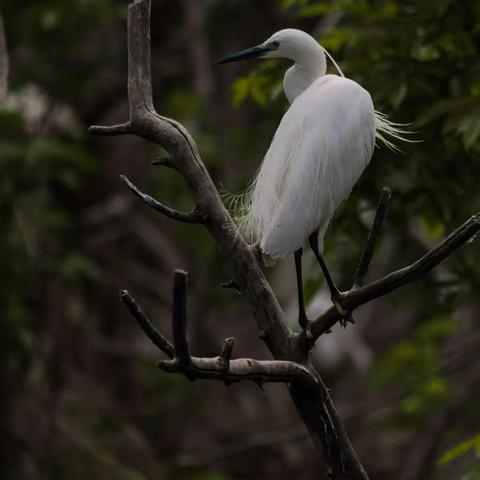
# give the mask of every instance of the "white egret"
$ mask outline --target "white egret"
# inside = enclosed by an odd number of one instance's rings
[[[375,111],[370,94],[357,83],[344,77],[339,67],[314,38],[302,31],[294,29],[285,29],[274,34],[261,45],[221,58],[217,64],[252,58],[287,58],[295,63],[284,75],[283,87],[290,106],[281,121],[255,178],[241,200],[239,227],[248,240],[258,244],[263,254],[274,259],[283,258],[293,253],[295,258],[299,304],[299,322],[302,328],[308,328],[309,323],[305,313],[302,284],[301,261],[304,244],[308,241],[321,267],[329,287],[333,303],[342,312],[342,294],[335,285],[322,257],[323,239],[330,220],[340,203],[345,200],[372,157],[376,139],[381,140],[391,148],[396,148],[385,136],[402,140],[400,125],[389,122],[385,116]],[[331,59],[341,76],[326,74],[326,54]]]

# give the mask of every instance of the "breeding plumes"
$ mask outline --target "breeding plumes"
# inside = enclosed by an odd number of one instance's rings
[[[258,244],[263,255],[275,259],[284,258],[291,254],[295,255],[299,301],[299,321],[302,328],[308,328],[303,299],[301,260],[304,244],[308,241],[321,267],[329,286],[333,303],[341,310],[342,295],[331,278],[322,256],[323,239],[330,220],[338,207],[347,197],[372,157],[376,139],[395,150],[394,139],[403,140],[401,126],[390,122],[385,115],[375,111],[370,94],[357,83],[345,77],[333,59],[310,35],[296,29],[285,29],[276,33],[260,45],[222,58],[218,64],[251,58],[287,58],[295,63],[285,74],[283,82],[284,91],[291,105],[281,120],[258,172],[247,191],[236,202],[236,215],[240,229],[248,241]],[[326,74],[327,56],[332,60],[340,75]]]

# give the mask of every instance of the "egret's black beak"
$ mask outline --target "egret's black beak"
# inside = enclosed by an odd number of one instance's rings
[[[243,60],[262,57],[263,55],[272,50],[272,48],[263,45],[259,45],[252,48],[248,49],[235,53],[225,56],[215,62],[215,65],[225,64],[226,63]]]

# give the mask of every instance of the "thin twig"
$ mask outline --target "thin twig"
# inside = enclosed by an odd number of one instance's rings
[[[120,298],[137,321],[149,339],[163,352],[171,359],[158,362],[158,367],[168,372],[185,374],[191,380],[198,378],[210,379],[223,381],[227,384],[248,380],[261,385],[268,382],[283,383],[301,383],[305,387],[316,388],[318,382],[314,375],[304,366],[291,361],[271,360],[260,361],[247,358],[231,360],[234,343],[234,338],[225,339],[220,357],[206,358],[190,356],[187,338],[187,321],[186,302],[188,273],[178,270],[174,274],[172,327],[174,340],[174,346],[152,326],[141,308],[127,291],[121,291]]]
[[[175,355],[175,351],[174,347],[152,324],[148,319],[141,308],[127,290],[122,290],[120,293],[120,298],[122,302],[127,308],[147,336],[152,342],[155,345],[171,359],[173,359]]]
[[[387,187],[383,187],[377,208],[374,220],[367,239],[364,250],[359,263],[354,279],[354,288],[364,285],[364,279],[368,271],[373,256],[377,241],[382,232],[384,224],[388,211],[391,199],[391,190]]]
[[[189,213],[180,212],[165,205],[148,195],[142,192],[125,176],[121,174],[120,178],[123,183],[140,199],[145,203],[157,211],[161,212],[164,215],[174,220],[186,223],[200,223],[200,219],[195,210]]]
[[[92,135],[103,136],[112,136],[123,135],[127,134],[132,133],[130,122],[125,123],[111,126],[98,126],[94,125],[89,127],[88,134]]]

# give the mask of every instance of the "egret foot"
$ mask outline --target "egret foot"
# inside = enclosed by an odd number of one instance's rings
[[[340,323],[343,328],[347,328],[346,327],[348,323],[354,324],[355,322],[350,311],[344,308],[342,304],[343,299],[347,294],[349,292],[342,292],[338,291],[338,293],[336,292],[334,296],[332,293],[331,300],[340,317],[341,315]]]
[[[305,333],[307,339],[310,340],[314,337],[313,336],[311,329],[311,323],[307,316],[306,316],[305,312],[300,312],[298,321],[301,328]]]
[[[350,312],[343,307],[342,305],[342,301],[345,295],[343,292],[338,291],[334,293],[333,292],[330,298],[338,313],[343,317],[347,316]]]
[[[349,313],[350,312],[342,307],[341,302],[338,297],[336,298],[332,296],[331,299],[331,300],[337,311],[342,317],[346,317]]]
[[[310,342],[314,338],[313,335],[311,328],[311,323],[309,320],[305,329],[305,335],[308,341]],[[312,349],[314,345],[312,343],[311,347]]]

